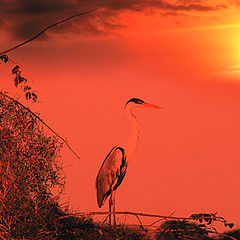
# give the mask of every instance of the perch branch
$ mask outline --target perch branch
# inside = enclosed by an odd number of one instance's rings
[[[139,220],[139,216],[149,217],[160,218],[158,221],[166,219],[166,220],[169,219],[181,221],[184,220],[195,220],[191,217],[173,217],[174,212],[172,213],[168,216],[166,216],[155,214],[140,213],[125,211],[119,211],[115,212],[115,214],[124,215],[135,215],[140,223],[140,227],[144,230],[143,226],[148,227],[153,227],[154,224],[158,222],[154,222],[153,224],[147,225],[143,225],[140,219]],[[113,212],[78,212],[80,213],[73,214],[69,214],[65,216],[61,216],[60,219],[62,219],[70,217],[87,216],[96,215],[107,215],[107,216]],[[151,232],[160,232],[160,236],[161,235],[167,231],[169,230],[166,228],[162,229],[154,230]],[[223,233],[214,232],[216,233],[216,234],[227,237],[230,239],[234,240],[238,240],[235,238],[230,236]],[[216,221],[217,219],[218,221],[222,219],[221,217],[216,217]],[[194,231],[194,230],[195,229],[191,230]],[[200,238],[195,238],[198,239]]]
[[[79,13],[66,18],[57,22],[53,24],[48,26],[38,33],[29,39],[15,46],[4,51],[0,52],[0,55],[2,55],[14,50],[32,41],[37,38],[45,32],[51,28],[52,28],[69,20],[76,17],[88,14],[97,10],[99,8],[96,8],[85,12]]]
[[[72,153],[79,159],[81,158],[77,155],[77,154],[70,146],[64,138],[62,137],[49,126],[39,117],[28,108],[26,107],[21,103],[11,97],[7,95],[1,91],[0,94],[13,101],[29,112],[36,118],[45,126],[59,138],[63,141]]]
[[[126,211],[117,211],[116,214],[123,215],[132,215],[136,216],[153,217],[165,219],[183,220],[192,220],[192,218],[188,217],[180,217],[164,216],[155,214],[139,213],[132,212]],[[93,215],[106,215],[110,213],[108,212],[81,212],[74,214],[70,214],[65,216],[59,217],[62,218],[66,218],[71,216],[75,217],[74,216]]]

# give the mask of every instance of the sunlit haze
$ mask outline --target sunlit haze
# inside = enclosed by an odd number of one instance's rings
[[[50,30],[45,35],[18,49],[8,53],[9,57],[20,65],[23,72],[39,95],[39,103],[29,103],[21,97],[22,91],[15,88],[11,74],[11,65],[0,65],[1,88],[35,111],[40,113],[43,120],[67,140],[80,157],[80,161],[64,146],[62,150],[62,159],[67,179],[66,190],[61,202],[69,201],[71,207],[77,211],[98,211],[95,187],[95,179],[102,162],[112,147],[126,140],[130,133],[130,126],[124,114],[124,105],[131,98],[136,97],[163,107],[163,110],[147,109],[137,109],[133,111],[140,123],[140,138],[134,159],[130,163],[125,177],[116,194],[116,210],[124,210],[168,215],[175,211],[174,216],[188,216],[193,213],[203,212],[212,213],[217,212],[240,228],[239,188],[240,150],[239,144],[240,128],[240,22],[238,1],[193,1],[187,5],[186,1],[168,1],[170,5],[145,7],[141,6],[118,6],[106,5],[88,16],[76,18],[55,29]],[[26,11],[16,8],[14,18],[10,19],[13,13],[10,8],[4,14],[1,24],[1,50],[5,50],[24,40],[44,27],[72,14],[86,10],[79,5],[79,9],[70,8],[69,12],[58,9],[53,12],[37,12],[39,19]],[[36,28],[27,24],[31,18],[34,24],[40,21]],[[108,203],[100,209],[108,211]],[[91,1],[90,9],[98,1]],[[45,16],[41,23],[41,13]],[[112,21],[107,21],[108,16]]]

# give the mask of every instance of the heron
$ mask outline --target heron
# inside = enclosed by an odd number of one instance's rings
[[[96,182],[97,200],[99,208],[103,206],[107,198],[109,197],[109,225],[113,224],[112,223],[112,213],[113,215],[113,222],[114,226],[116,225],[115,208],[115,199],[116,191],[122,182],[125,176],[128,166],[129,161],[133,158],[138,143],[139,137],[139,130],[140,132],[139,124],[135,116],[132,112],[134,108],[141,107],[145,107],[159,109],[163,108],[143,101],[143,100],[137,98],[133,98],[126,102],[124,109],[127,119],[130,121],[132,129],[129,139],[126,143],[114,146],[110,151],[103,162],[100,168],[96,178]]]

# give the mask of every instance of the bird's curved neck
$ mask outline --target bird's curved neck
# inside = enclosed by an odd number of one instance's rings
[[[126,143],[123,145],[125,145],[126,153],[128,157],[128,158],[130,161],[133,157],[138,143],[140,130],[139,128],[139,124],[136,118],[133,114],[132,112],[132,108],[126,106],[125,110],[126,116],[129,121],[131,124],[131,128],[132,128],[130,136]]]

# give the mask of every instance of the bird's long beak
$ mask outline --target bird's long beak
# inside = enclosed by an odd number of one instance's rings
[[[150,108],[158,109],[162,109],[164,108],[156,105],[155,105],[147,103],[144,103],[144,106]]]

